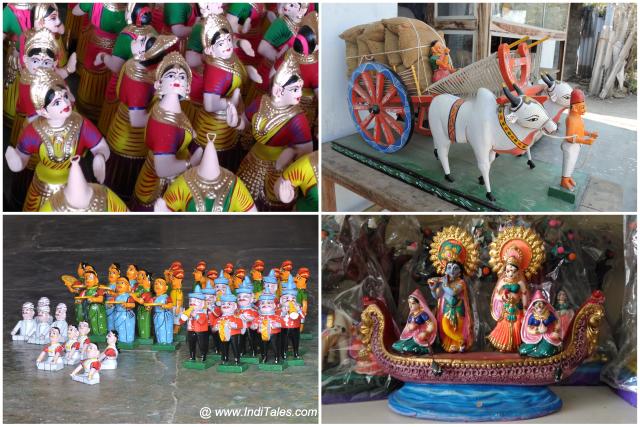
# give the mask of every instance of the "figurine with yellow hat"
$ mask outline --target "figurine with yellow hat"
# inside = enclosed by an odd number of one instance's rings
[[[119,72],[119,76],[115,89],[116,101],[116,109],[110,122],[107,126],[106,138],[110,148],[112,155],[107,164],[107,174],[105,183],[127,201],[132,195],[137,176],[145,161],[148,151],[148,147],[145,141],[145,130],[154,93],[154,83],[153,74],[166,53],[178,42],[176,36],[158,35],[151,26],[144,26],[133,38],[130,43],[131,58],[126,61]]]
[[[178,52],[172,52],[164,57],[156,69],[154,86],[159,100],[151,109],[145,131],[145,143],[149,150],[135,185],[134,198],[131,205],[132,209],[143,210],[153,210],[154,202],[162,196],[170,182],[176,177],[192,167],[199,164],[204,150],[199,147],[191,154],[190,147],[195,135],[191,122],[182,110],[180,102],[188,98],[192,77],[191,70],[183,57]]]
[[[583,92],[578,88],[574,88],[571,94],[570,103],[570,111],[566,120],[566,137],[561,145],[563,153],[563,163],[562,176],[560,186],[574,192],[576,184],[572,177],[579,155],[581,145],[592,145],[598,136],[598,132],[590,132],[585,130],[584,126],[584,122],[582,117],[586,111],[585,96]]]
[[[55,71],[48,69],[38,69],[34,74],[30,89],[30,96],[39,117],[23,129],[19,136],[17,146],[7,148],[5,155],[9,169],[14,172],[19,172],[26,168],[31,156],[37,153],[39,160],[23,207],[23,211],[38,211],[52,194],[63,186],[67,181],[72,157],[76,155],[82,156],[88,149],[93,155],[93,172],[99,182],[103,182],[105,175],[105,164],[110,154],[107,143],[95,126],[88,120],[72,110],[73,104],[69,90],[65,83]]]
[[[436,317],[441,346],[447,352],[464,352],[470,350],[474,342],[473,327],[473,314],[470,307],[469,290],[463,275],[471,275],[475,273],[479,261],[478,248],[471,235],[460,227],[450,226],[443,229],[434,236],[430,251],[430,258],[437,272],[441,277],[427,279],[433,297],[438,301]]]
[[[489,264],[498,275],[498,280],[493,291],[491,301],[491,316],[497,322],[495,327],[487,337],[492,346],[502,352],[516,352],[522,342],[520,333],[524,316],[524,312],[529,305],[530,299],[527,280],[537,273],[545,258],[543,242],[534,230],[520,226],[510,226],[503,229],[491,244]]]
[[[253,100],[242,115],[231,102],[227,109],[227,122],[230,126],[241,130],[250,126],[255,143],[243,160],[238,170],[238,176],[247,186],[259,210],[291,210],[291,205],[280,202],[274,191],[274,185],[286,167],[302,155],[309,153],[313,150],[311,129],[306,115],[299,105],[302,95],[303,80],[297,62],[288,56],[280,66],[273,77],[270,94],[261,96]]]

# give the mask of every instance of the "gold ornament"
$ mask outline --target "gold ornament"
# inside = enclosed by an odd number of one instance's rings
[[[30,97],[35,109],[38,110],[44,108],[46,95],[49,90],[52,89],[57,93],[66,91],[67,89],[65,82],[56,72],[50,69],[38,69],[33,75],[33,79],[30,88]]]
[[[438,274],[444,274],[447,263],[452,262],[456,262],[461,263],[465,271],[465,274],[470,275],[476,271],[479,261],[479,250],[477,244],[469,233],[460,227],[454,226],[450,226],[444,228],[434,236],[430,251],[430,258]]]
[[[192,74],[191,70],[184,57],[180,53],[176,52],[172,52],[165,56],[158,66],[156,72],[155,80],[159,81],[164,73],[170,69],[176,67],[176,66],[181,68],[187,73],[188,86],[190,89],[192,81]]]
[[[54,8],[57,13],[59,7],[54,3],[38,3],[34,5],[32,10],[33,16],[33,24],[35,27],[35,23],[45,19],[47,11],[50,7]]]
[[[528,279],[536,273],[546,258],[543,241],[539,235],[534,230],[530,228],[519,226],[512,226],[506,228],[501,232],[497,236],[490,246],[490,257],[489,264],[497,274],[502,273],[506,265],[510,264],[518,266]]]
[[[25,34],[25,38],[24,53],[26,54],[33,49],[45,49],[51,50],[54,54],[55,59],[57,59],[59,55],[59,46],[53,33],[44,28],[39,30],[29,29]]]
[[[292,55],[284,55],[286,56],[273,77],[273,82],[277,85],[283,87],[289,80],[292,76],[296,75],[302,80],[300,69],[298,63]]]
[[[166,51],[173,46],[178,42],[178,37],[174,35],[157,35],[156,31],[152,27],[148,26],[148,30],[149,34],[144,34],[148,37],[155,37],[156,39],[152,46],[141,54],[134,55],[134,59],[138,61],[146,61],[153,58]]]
[[[205,20],[203,25],[203,29],[201,35],[201,40],[203,48],[211,46],[212,39],[216,33],[225,30],[229,34],[233,34],[229,23],[224,15],[209,15]]]
[[[307,26],[311,28],[314,33],[316,37],[316,40],[319,40],[319,32],[318,19],[318,15],[317,11],[314,11],[309,13],[304,17],[300,23],[300,27]]]

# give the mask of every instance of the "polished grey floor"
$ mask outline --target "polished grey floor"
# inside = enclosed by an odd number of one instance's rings
[[[213,413],[204,420],[200,415],[201,408],[245,408],[318,409],[317,321],[318,235],[317,216],[288,216],[4,216],[4,250],[3,313],[4,329],[3,382],[4,423],[196,423],[201,422],[230,423],[239,422],[316,423],[318,416],[270,416],[224,416]],[[311,269],[309,313],[306,330],[313,332],[314,340],[302,342],[306,367],[288,367],[283,373],[260,372],[253,366],[242,374],[221,374],[213,368],[206,371],[187,370],[181,367],[188,350],[183,343],[176,353],[157,353],[147,350],[121,351],[118,370],[102,372],[100,385],[90,386],[72,381],[69,376],[71,368],[55,373],[38,371],[34,364],[41,347],[11,341],[10,332],[19,318],[23,301],[36,302],[40,296],[50,297],[52,310],[59,301],[72,307],[73,299],[59,279],[60,274],[74,274],[79,261],[89,262],[95,266],[102,281],[106,281],[106,270],[111,262],[134,263],[159,274],[175,260],[181,260],[185,267],[184,289],[191,289],[191,272],[198,260],[205,260],[210,268],[220,269],[226,261],[249,269],[256,258],[263,258],[268,268],[279,265],[285,259],[292,259],[295,268],[306,266]],[[74,317],[71,309],[67,320]]]

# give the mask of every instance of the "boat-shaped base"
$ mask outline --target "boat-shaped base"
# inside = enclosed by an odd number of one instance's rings
[[[401,415],[424,419],[453,422],[513,421],[541,417],[559,411],[563,402],[546,386],[473,385],[457,384],[426,384],[406,383],[403,387],[389,395],[388,405],[395,412]]]

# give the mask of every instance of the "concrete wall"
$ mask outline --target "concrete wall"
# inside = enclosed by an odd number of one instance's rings
[[[564,72],[563,75],[566,81],[577,74],[578,49],[580,44],[580,36],[583,4],[579,3],[571,3],[570,10],[569,21],[567,31],[568,39],[565,45]]]
[[[322,3],[321,36],[321,98],[322,110],[320,118],[321,122],[321,142],[327,142],[333,139],[349,135],[356,132],[347,107],[347,83],[344,41],[337,36],[342,32],[356,25],[367,23],[397,16],[398,7],[396,3],[367,4],[363,3]]]

